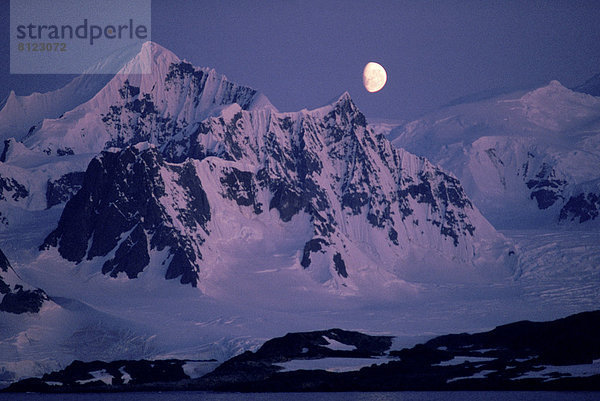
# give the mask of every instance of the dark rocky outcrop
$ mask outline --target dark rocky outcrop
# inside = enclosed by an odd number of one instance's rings
[[[104,152],[89,164],[81,188],[67,203],[56,228],[46,239],[40,248],[58,247],[59,254],[69,261],[79,263],[85,259],[90,260],[96,257],[105,257],[114,249],[114,255],[103,264],[102,272],[115,277],[121,272],[134,279],[150,262],[149,251],[153,249],[160,251],[168,247],[170,259],[165,275],[167,279],[180,278],[181,283],[195,286],[197,282],[196,260],[203,258],[200,251],[193,246],[199,239],[191,239],[188,233],[176,228],[175,219],[185,228],[194,229],[197,225],[205,227],[210,218],[210,209],[207,198],[192,164],[166,165],[156,148],[141,149],[130,147],[118,152]],[[184,199],[173,201],[186,203],[173,205],[176,215],[170,215],[161,198],[166,197],[165,180],[161,174],[161,169],[166,172],[171,185],[176,185],[181,188]]]
[[[48,181],[46,192],[47,208],[50,208],[54,206],[68,201],[82,187],[84,176],[84,172],[72,172],[64,175],[58,179],[53,181]]]
[[[582,193],[575,196],[571,196],[560,212],[559,220],[563,221],[577,221],[580,223],[596,219],[600,214],[600,195],[592,192]]]
[[[87,392],[133,390],[139,387],[159,390],[166,386],[170,386],[190,378],[184,373],[183,366],[187,361],[179,360],[158,360],[154,361],[141,360],[137,361],[118,361],[110,362],[96,361],[90,362],[74,361],[64,369],[56,372],[45,374],[40,378],[25,379],[10,386],[7,391],[20,392],[41,392],[45,393],[56,392]]]

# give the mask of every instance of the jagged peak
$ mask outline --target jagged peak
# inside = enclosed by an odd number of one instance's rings
[[[351,96],[348,91],[344,91],[338,98],[337,103],[341,103],[350,101],[351,103],[352,101],[352,100]]]
[[[347,104],[351,105],[353,109],[357,109],[348,91],[344,91],[343,93],[336,98],[332,99],[328,104],[328,106],[334,106],[332,107],[341,106]]]
[[[11,90],[7,98],[6,99],[5,103],[8,103],[10,101],[15,101],[17,98],[17,96],[14,90]]]
[[[216,79],[221,80],[228,81],[228,79],[225,75],[218,72],[213,68],[209,67],[203,67],[199,69],[206,74],[207,74],[210,79]]]
[[[320,107],[310,110],[304,109],[300,111],[303,112],[313,114],[323,115],[329,113],[337,108],[343,108],[347,106],[350,111],[354,112],[359,111],[357,107],[354,103],[349,93],[346,91],[339,96],[331,100],[324,105]]]
[[[151,73],[157,66],[168,65],[181,62],[180,58],[176,56],[173,52],[156,43],[151,41],[147,41],[142,44],[138,52],[119,70],[118,74],[144,74]],[[126,57],[126,55],[130,50],[129,48],[118,55],[117,57],[121,56]]]

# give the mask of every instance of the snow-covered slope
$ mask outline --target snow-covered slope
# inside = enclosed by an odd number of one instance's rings
[[[394,145],[426,157],[457,175],[469,196],[496,227],[536,227],[561,225],[583,227],[597,227],[600,207],[598,181],[600,174],[600,98],[569,90],[555,80],[548,85],[530,92],[510,94],[472,103],[466,103],[447,107],[392,131]]]
[[[60,90],[41,95],[40,101],[28,100],[26,109],[13,110],[10,102],[0,113],[0,130],[15,124],[21,113],[28,123],[43,117],[43,122],[27,133],[5,140],[0,159],[0,226],[0,230],[9,228],[11,221],[18,220],[22,210],[40,210],[64,203],[80,186],[83,173],[89,161],[99,152],[107,148],[147,141],[159,146],[168,140],[194,129],[204,117],[218,112],[228,104],[235,103],[245,109],[264,108],[276,110],[266,97],[253,89],[235,84],[213,70],[196,68],[154,42],[147,42],[139,49],[126,49],[105,62],[124,66],[108,82],[102,81],[103,77],[87,74],[82,75]],[[47,103],[61,112],[62,116],[55,116],[43,107]],[[147,74],[138,74],[139,71],[152,71]],[[73,103],[84,98],[84,104]]]
[[[45,118],[57,118],[65,112],[70,110],[88,100],[100,90],[109,80],[109,76],[85,74],[77,77],[64,87],[55,91],[44,93],[35,93],[25,96],[18,96],[12,90],[0,111],[0,141],[13,137],[19,140],[23,139],[28,133],[33,131]]]

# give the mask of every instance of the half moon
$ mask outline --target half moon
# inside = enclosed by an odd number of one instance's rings
[[[387,75],[385,70],[380,64],[373,62],[368,62],[364,68],[363,73],[363,83],[366,90],[372,93],[381,90],[385,86],[387,79]]]

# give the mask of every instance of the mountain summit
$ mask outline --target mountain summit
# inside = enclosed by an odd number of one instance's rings
[[[213,70],[196,68],[187,62],[180,59],[168,50],[155,43],[147,42],[135,56],[99,91],[89,100],[56,119],[45,119],[39,126],[33,127],[23,141],[30,149],[37,149],[48,154],[96,153],[108,147],[125,145],[145,141],[160,145],[168,138],[193,129],[195,124],[226,105],[236,103],[244,109],[261,108],[274,108],[264,96],[253,89],[235,84]],[[140,74],[136,71],[152,71],[146,74]],[[150,62],[151,68],[144,67]]]

